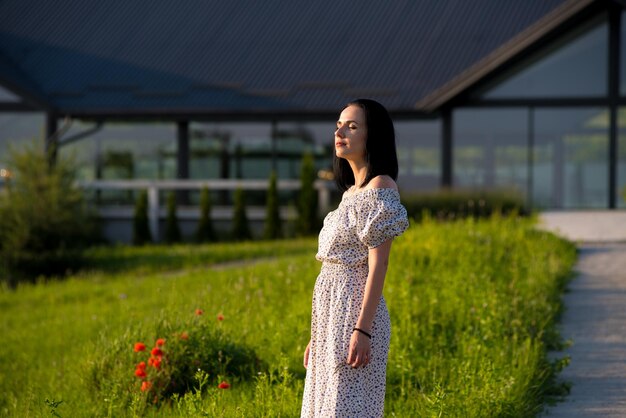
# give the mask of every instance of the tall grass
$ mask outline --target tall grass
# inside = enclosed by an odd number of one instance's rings
[[[181,324],[199,320],[220,330],[234,343],[251,348],[266,366],[251,380],[231,378],[231,389],[220,390],[198,373],[196,389],[156,408],[151,406],[141,412],[148,416],[298,416],[305,372],[301,357],[308,340],[312,290],[320,265],[314,260],[315,240],[281,241],[272,249],[270,244],[208,245],[194,255],[194,247],[148,247],[140,249],[100,249],[91,254],[101,267],[60,282],[24,286],[0,293],[2,348],[0,352],[0,416],[40,416],[56,413],[62,416],[131,416],[140,408],[124,408],[116,391],[102,392],[93,386],[93,365],[109,352],[120,349],[130,352],[135,341],[157,338],[163,320]],[[392,320],[392,336],[388,370],[386,415],[406,417],[457,416],[531,416],[540,410],[556,367],[545,359],[546,348],[559,342],[553,326],[560,307],[560,295],[576,255],[572,245],[546,233],[536,231],[529,220],[495,218],[483,221],[468,220],[442,225],[428,220],[414,226],[394,242],[385,291]],[[283,254],[280,258],[217,269],[209,267],[213,260],[225,261],[237,259],[229,250],[240,258]],[[205,311],[200,318],[193,316],[196,308]],[[207,370],[210,380],[216,372]],[[102,379],[111,378],[103,370]]]

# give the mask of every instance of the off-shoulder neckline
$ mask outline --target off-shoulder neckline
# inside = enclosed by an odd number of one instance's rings
[[[394,192],[399,196],[399,191],[393,188],[367,188],[369,189],[364,189],[353,192],[348,194],[347,190],[344,193],[343,198],[348,198],[357,196],[373,191],[382,193],[385,192]]]

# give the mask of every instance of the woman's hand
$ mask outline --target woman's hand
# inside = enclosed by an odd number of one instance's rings
[[[310,349],[311,342],[310,340],[306,347],[304,354],[303,364],[305,369],[308,369],[308,364]]]
[[[366,366],[371,361],[371,343],[370,338],[360,332],[355,330],[352,334],[349,347],[348,356],[346,363],[355,368]]]

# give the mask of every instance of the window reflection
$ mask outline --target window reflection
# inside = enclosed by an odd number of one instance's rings
[[[16,95],[8,90],[0,86],[0,103],[4,102],[5,103],[17,103],[22,101],[21,98]]]
[[[535,130],[533,175],[534,179],[533,196],[536,206],[555,208],[599,208],[606,207],[608,200],[608,161],[608,143],[607,110],[595,108],[593,109],[537,109],[535,113]]]
[[[517,190],[521,195],[526,196],[528,181],[528,138],[527,125],[528,111],[524,109],[460,109],[453,113],[454,134],[453,147],[453,159],[454,185],[459,187],[474,188],[490,188],[497,187]]]
[[[398,186],[405,192],[411,192],[428,191],[436,189],[440,186],[441,170],[441,156],[440,152],[441,142],[441,120],[425,120],[421,121],[394,121],[399,167]]]
[[[502,83],[491,88],[483,97],[492,99],[511,98],[577,97],[586,96],[606,96],[607,92],[608,38],[608,26],[605,22],[599,25],[596,23],[591,29],[587,26],[581,28],[575,33],[556,42],[525,63],[526,67],[504,75],[499,79],[506,78]]]

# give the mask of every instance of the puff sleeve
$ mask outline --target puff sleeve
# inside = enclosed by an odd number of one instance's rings
[[[392,189],[387,189],[388,193],[379,193],[371,198],[357,215],[357,234],[360,241],[370,249],[377,247],[389,239],[401,235],[409,226],[406,210],[400,201],[398,193]]]

